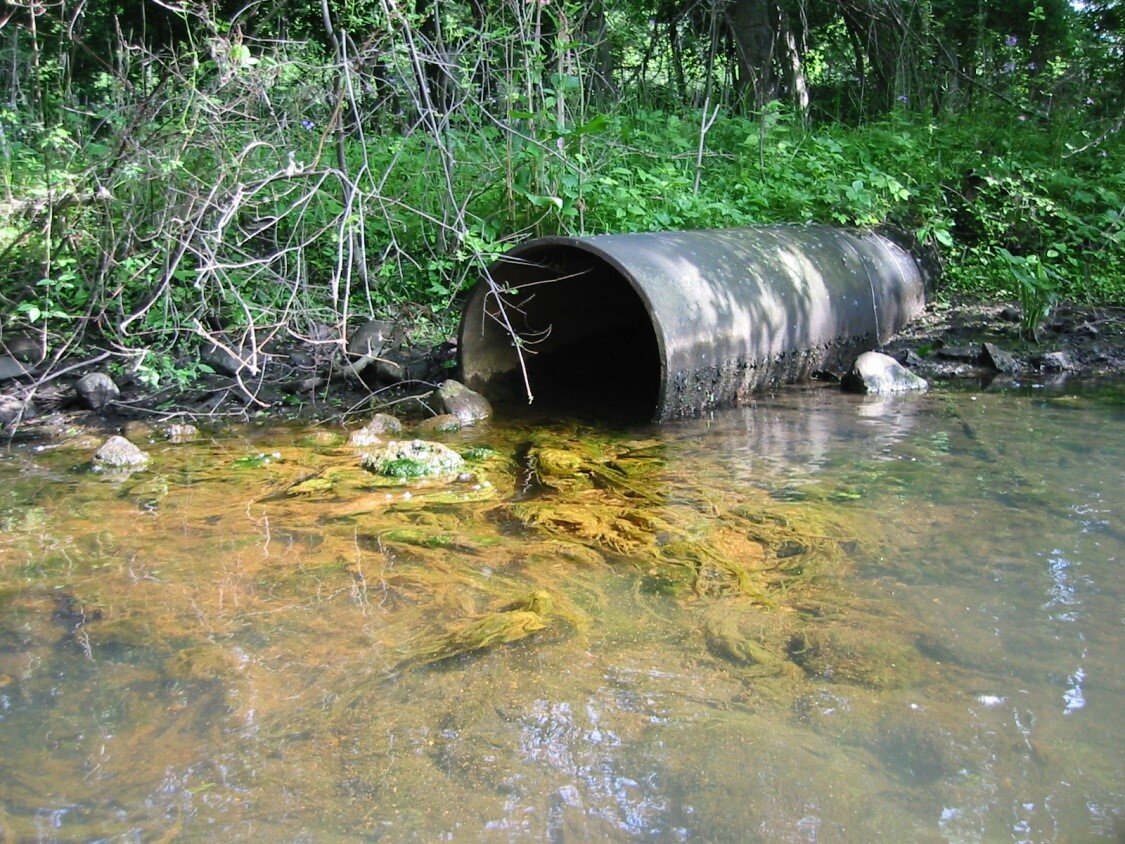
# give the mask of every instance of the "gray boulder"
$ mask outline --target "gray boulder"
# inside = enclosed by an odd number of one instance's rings
[[[357,375],[373,362],[385,357],[405,341],[405,335],[397,325],[389,320],[372,320],[366,322],[353,331],[348,340],[346,349],[350,370]]]
[[[353,432],[348,440],[351,445],[359,447],[366,447],[380,444],[384,435],[394,435],[402,432],[403,426],[397,418],[389,414],[377,413],[372,418],[365,426]]]
[[[17,360],[24,363],[35,364],[41,362],[44,357],[44,349],[41,342],[26,335],[16,335],[0,340],[0,350],[6,353]]]
[[[853,392],[882,395],[924,391],[929,387],[926,381],[908,370],[890,356],[876,352],[866,352],[859,356],[841,382],[843,389]]]
[[[467,426],[492,417],[492,408],[487,399],[456,381],[451,379],[443,382],[433,395],[441,412],[455,416],[462,425]]]
[[[124,469],[137,469],[146,465],[150,459],[149,455],[123,437],[115,435],[106,440],[95,453],[92,460],[95,471],[117,470]]]
[[[0,382],[30,374],[30,370],[21,362],[11,355],[3,353],[0,357]]]
[[[1066,352],[1060,351],[1054,351],[1046,353],[1035,358],[1035,363],[1041,372],[1057,373],[1062,372],[1067,372],[1073,368],[1073,364]]]
[[[986,342],[982,344],[979,360],[982,366],[1006,374],[1013,374],[1019,372],[1019,364],[1011,354],[991,343]]]
[[[206,345],[201,351],[200,360],[218,373],[232,377],[241,374],[255,374],[255,370],[261,372],[266,362],[264,346],[258,346],[256,356],[254,347],[248,342],[243,343],[239,337],[225,334],[213,335],[217,341]]]
[[[120,395],[120,390],[110,376],[101,372],[89,373],[78,380],[75,385],[75,389],[79,397],[88,408],[99,413],[107,404],[116,400]]]

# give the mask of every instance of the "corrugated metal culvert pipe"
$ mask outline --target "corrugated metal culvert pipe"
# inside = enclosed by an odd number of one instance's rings
[[[845,368],[859,352],[875,348],[921,312],[926,298],[921,270],[911,254],[880,234],[814,226],[770,226],[740,229],[533,239],[511,250],[490,268],[489,276],[472,289],[463,312],[459,344],[463,379],[470,387],[493,399],[533,397],[610,412],[628,407],[635,415],[659,420],[696,415],[712,407],[736,404],[751,391],[806,378],[819,370]]]

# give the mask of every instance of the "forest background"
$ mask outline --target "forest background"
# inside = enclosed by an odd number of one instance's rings
[[[16,0],[0,16],[0,339],[33,336],[51,365],[94,347],[151,386],[189,383],[209,368],[198,360],[199,345],[226,331],[258,345],[277,334],[342,341],[349,325],[373,315],[397,317],[439,337],[455,325],[459,297],[500,253],[528,236],[741,226],[777,222],[896,227],[943,264],[938,296],[1021,300],[1026,321],[1035,322],[1057,296],[1089,304],[1125,304],[1125,10],[1119,0],[975,2],[948,0],[310,0],[303,2],[175,2],[171,0]]]

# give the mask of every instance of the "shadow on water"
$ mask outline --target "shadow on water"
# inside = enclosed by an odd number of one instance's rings
[[[444,441],[468,461],[458,479],[416,482],[372,475],[331,431],[266,426],[188,445],[149,443],[150,470],[112,481],[81,471],[86,450],[12,450],[0,464],[0,840],[209,837],[546,838],[756,840],[922,839],[983,840],[1114,837],[1122,808],[1121,535],[1123,428],[1112,402],[1080,395],[939,394],[879,401],[814,388],[767,395],[746,408],[663,426],[596,425],[545,410],[449,435]]]

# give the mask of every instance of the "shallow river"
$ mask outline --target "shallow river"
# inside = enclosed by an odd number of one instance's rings
[[[606,429],[578,422],[498,422],[444,437],[469,463],[455,482],[401,482],[362,471],[342,429],[246,426],[184,444],[147,442],[151,467],[124,479],[89,472],[90,442],[46,448],[16,445],[0,455],[0,840],[401,839],[533,839],[1039,841],[1120,838],[1125,828],[1125,675],[1123,664],[1125,384],[1093,389],[1010,393],[941,392],[894,400],[851,397],[818,387],[764,396],[748,408],[661,428]]]

